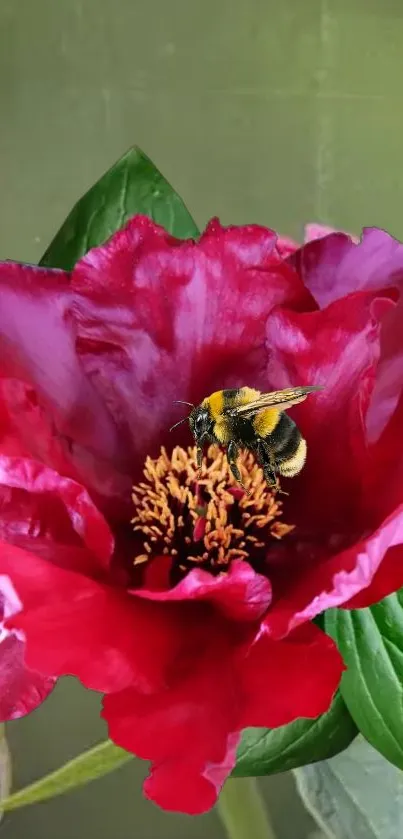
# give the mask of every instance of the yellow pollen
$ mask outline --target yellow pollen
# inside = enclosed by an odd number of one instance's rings
[[[169,457],[164,447],[156,460],[147,457],[144,469],[144,480],[133,488],[132,498],[136,513],[132,519],[133,529],[141,547],[134,560],[135,566],[141,566],[155,556],[163,554],[173,556],[181,576],[196,564],[215,573],[225,570],[233,559],[251,559],[257,555],[264,556],[270,549],[270,541],[281,539],[293,530],[293,526],[278,520],[282,513],[282,504],[273,490],[268,488],[261,469],[250,452],[246,451],[240,454],[238,462],[244,485],[249,494],[245,494],[233,477],[225,454],[216,446],[209,446],[200,475],[196,459],[196,447],[185,450],[177,446]]]

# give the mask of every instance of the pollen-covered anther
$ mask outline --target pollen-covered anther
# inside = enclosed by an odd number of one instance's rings
[[[147,458],[144,469],[144,480],[133,488],[132,496],[135,512],[132,523],[140,549],[133,563],[141,566],[154,556],[163,554],[171,556],[180,575],[198,565],[214,573],[225,570],[233,559],[246,559],[252,563],[263,558],[270,547],[270,541],[281,539],[294,528],[278,519],[282,514],[282,504],[266,483],[261,469],[250,452],[241,453],[238,462],[248,494],[244,494],[232,475],[225,453],[215,446],[211,446],[207,452],[200,478],[196,458],[196,448],[190,447],[186,450],[176,446],[170,458],[163,447],[157,460]]]

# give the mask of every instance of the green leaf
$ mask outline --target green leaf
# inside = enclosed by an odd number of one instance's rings
[[[340,695],[336,694],[335,698],[328,712],[316,719],[300,719],[288,725],[275,729],[251,728],[244,731],[238,751],[236,767],[233,772],[233,776],[254,776],[267,775],[284,771],[331,756],[346,748],[357,733],[355,726]]]
[[[401,827],[403,823],[403,778],[400,772],[389,763],[362,738],[357,738],[351,746],[342,754],[328,761],[294,770],[298,790],[305,805],[328,836],[337,839],[397,839],[401,834]]]
[[[348,669],[343,676],[341,684],[342,695],[355,722],[368,741],[396,766],[403,770],[403,589],[370,608],[358,610],[330,610],[326,616],[326,630],[335,640],[342,654]]]
[[[133,755],[118,747],[109,740],[99,744],[70,761],[60,768],[28,786],[12,794],[3,801],[1,806],[3,810],[13,810],[23,806],[37,803],[74,789],[113,771],[132,759]]]
[[[99,180],[76,204],[40,261],[40,265],[71,270],[79,258],[92,248],[101,244],[125,224],[131,216],[138,213],[149,216],[178,238],[196,238],[200,233],[181,199],[147,156],[138,147],[133,147],[110,169]]]

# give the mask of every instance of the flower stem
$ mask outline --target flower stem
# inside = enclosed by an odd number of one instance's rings
[[[225,784],[218,801],[217,807],[220,818],[224,826],[229,839],[276,839],[275,833],[271,823],[256,780],[255,778],[246,777],[242,778],[229,779]]]

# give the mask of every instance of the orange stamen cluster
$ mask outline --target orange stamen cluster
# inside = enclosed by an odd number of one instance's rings
[[[164,554],[173,557],[181,574],[198,565],[214,573],[225,570],[233,559],[249,559],[268,550],[270,541],[280,539],[294,528],[278,520],[282,512],[282,505],[273,490],[268,488],[261,469],[250,452],[240,453],[239,462],[247,495],[239,486],[233,477],[225,454],[214,445],[208,449],[200,477],[196,459],[196,449],[189,447],[186,451],[177,446],[169,457],[164,447],[158,459],[147,458],[144,470],[145,480],[133,488],[132,500],[135,506],[134,530],[142,541],[143,551],[135,557],[134,564],[139,565],[154,556]]]

